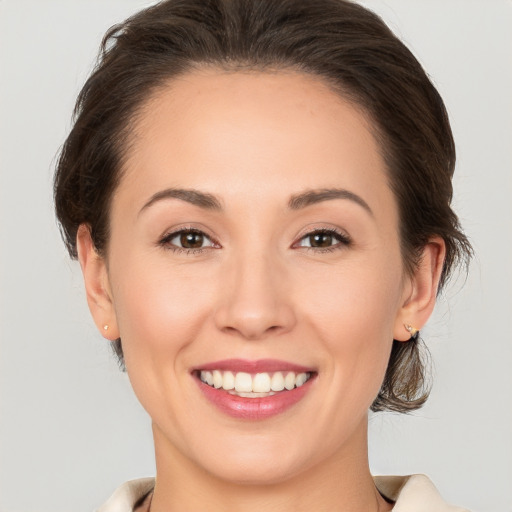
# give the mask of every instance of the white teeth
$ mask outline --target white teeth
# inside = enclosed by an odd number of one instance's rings
[[[257,373],[252,380],[252,392],[259,392],[266,393],[271,391],[271,379],[269,373]]]
[[[280,391],[284,390],[285,384],[283,375],[281,372],[277,372],[272,376],[271,383],[271,387],[272,391]]]
[[[237,395],[254,397],[271,395],[284,390],[291,390],[304,384],[309,380],[311,374],[305,372],[297,374],[294,372],[276,372],[272,374],[264,372],[253,375],[245,372],[237,372],[236,374],[230,371],[212,370],[214,371],[200,371],[199,375],[201,380],[207,384],[217,389],[223,388],[225,390]]]
[[[262,397],[271,396],[275,394],[275,392],[262,393],[248,392],[242,392],[230,391],[229,393],[237,396],[249,398],[255,398]]]
[[[222,387],[223,379],[222,373],[218,370],[214,370],[213,373],[213,386],[216,388],[220,388]]]
[[[213,376],[211,372],[207,371],[201,371],[201,380],[211,386],[213,386]]]
[[[285,375],[284,384],[286,389],[289,390],[293,389],[295,386],[295,374],[292,372],[288,372],[286,376]]]
[[[233,373],[228,371],[229,372],[224,372],[223,377],[223,379],[222,388],[226,390],[230,390],[235,388],[235,377]]]
[[[241,372],[237,372],[235,379],[235,390],[238,392],[252,392],[252,378],[249,373]]]
[[[295,386],[298,387],[302,386],[308,379],[308,374],[306,373],[301,373],[296,376],[295,382]]]

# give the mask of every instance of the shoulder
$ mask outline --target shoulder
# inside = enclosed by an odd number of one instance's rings
[[[142,478],[140,479],[132,480],[125,483],[116,490],[104,505],[97,509],[96,512],[132,512],[137,502],[153,489],[155,484],[155,478]]]
[[[395,502],[392,512],[470,512],[466,509],[454,506],[449,504],[444,501],[432,482],[427,476],[419,474],[406,476],[374,476],[375,484],[379,491],[387,498]]]

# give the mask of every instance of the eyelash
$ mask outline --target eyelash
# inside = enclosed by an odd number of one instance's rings
[[[351,245],[352,241],[348,235],[334,228],[317,228],[312,231],[305,234],[298,240],[301,241],[306,238],[319,234],[330,235],[339,242],[334,245],[327,247],[322,248],[320,247],[316,247],[298,246],[309,251],[313,251],[317,253],[322,253],[333,252],[344,248]]]
[[[194,249],[180,247],[170,243],[172,239],[184,233],[189,234],[197,234],[202,235],[206,238],[210,240],[214,246],[219,244],[211,237],[202,231],[194,228],[182,228],[167,234],[160,240],[158,244],[168,250],[170,250],[176,253],[184,253],[188,255],[198,255],[202,253],[210,247],[210,246]]]
[[[202,231],[194,228],[183,228],[167,234],[158,242],[158,245],[163,247],[176,253],[184,253],[188,255],[199,255],[211,247],[219,244],[211,237]],[[338,240],[338,243],[332,246],[322,248],[318,247],[298,246],[308,251],[313,251],[317,253],[321,253],[334,252],[350,245],[352,242],[349,236],[339,230],[332,228],[318,228],[301,236],[299,242],[306,238],[319,234],[329,235]],[[180,247],[170,243],[172,239],[184,233],[191,234],[201,234],[212,242],[212,246],[193,249]],[[293,247],[297,246],[295,243]]]

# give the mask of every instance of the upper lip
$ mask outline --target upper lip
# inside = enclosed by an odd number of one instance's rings
[[[226,359],[213,362],[206,363],[200,366],[194,367],[192,371],[207,370],[211,371],[214,370],[238,372],[244,372],[253,374],[258,373],[282,371],[292,371],[298,373],[309,372],[311,373],[315,371],[313,368],[285,361],[274,359],[245,360],[243,359]]]

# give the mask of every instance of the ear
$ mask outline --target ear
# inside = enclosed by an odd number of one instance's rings
[[[81,224],[77,232],[77,252],[83,275],[88,305],[96,325],[103,337],[110,340],[116,340],[119,336],[119,332],[114,307],[114,305],[105,259],[98,254],[95,248],[92,240],[89,226],[85,224]]]
[[[411,337],[411,333],[404,327],[408,325],[419,331],[425,325],[434,308],[440,279],[446,252],[446,246],[444,240],[440,237],[432,237],[424,247],[420,261],[412,276],[406,278],[401,306],[396,318],[394,330],[394,339],[401,341],[408,341]]]

